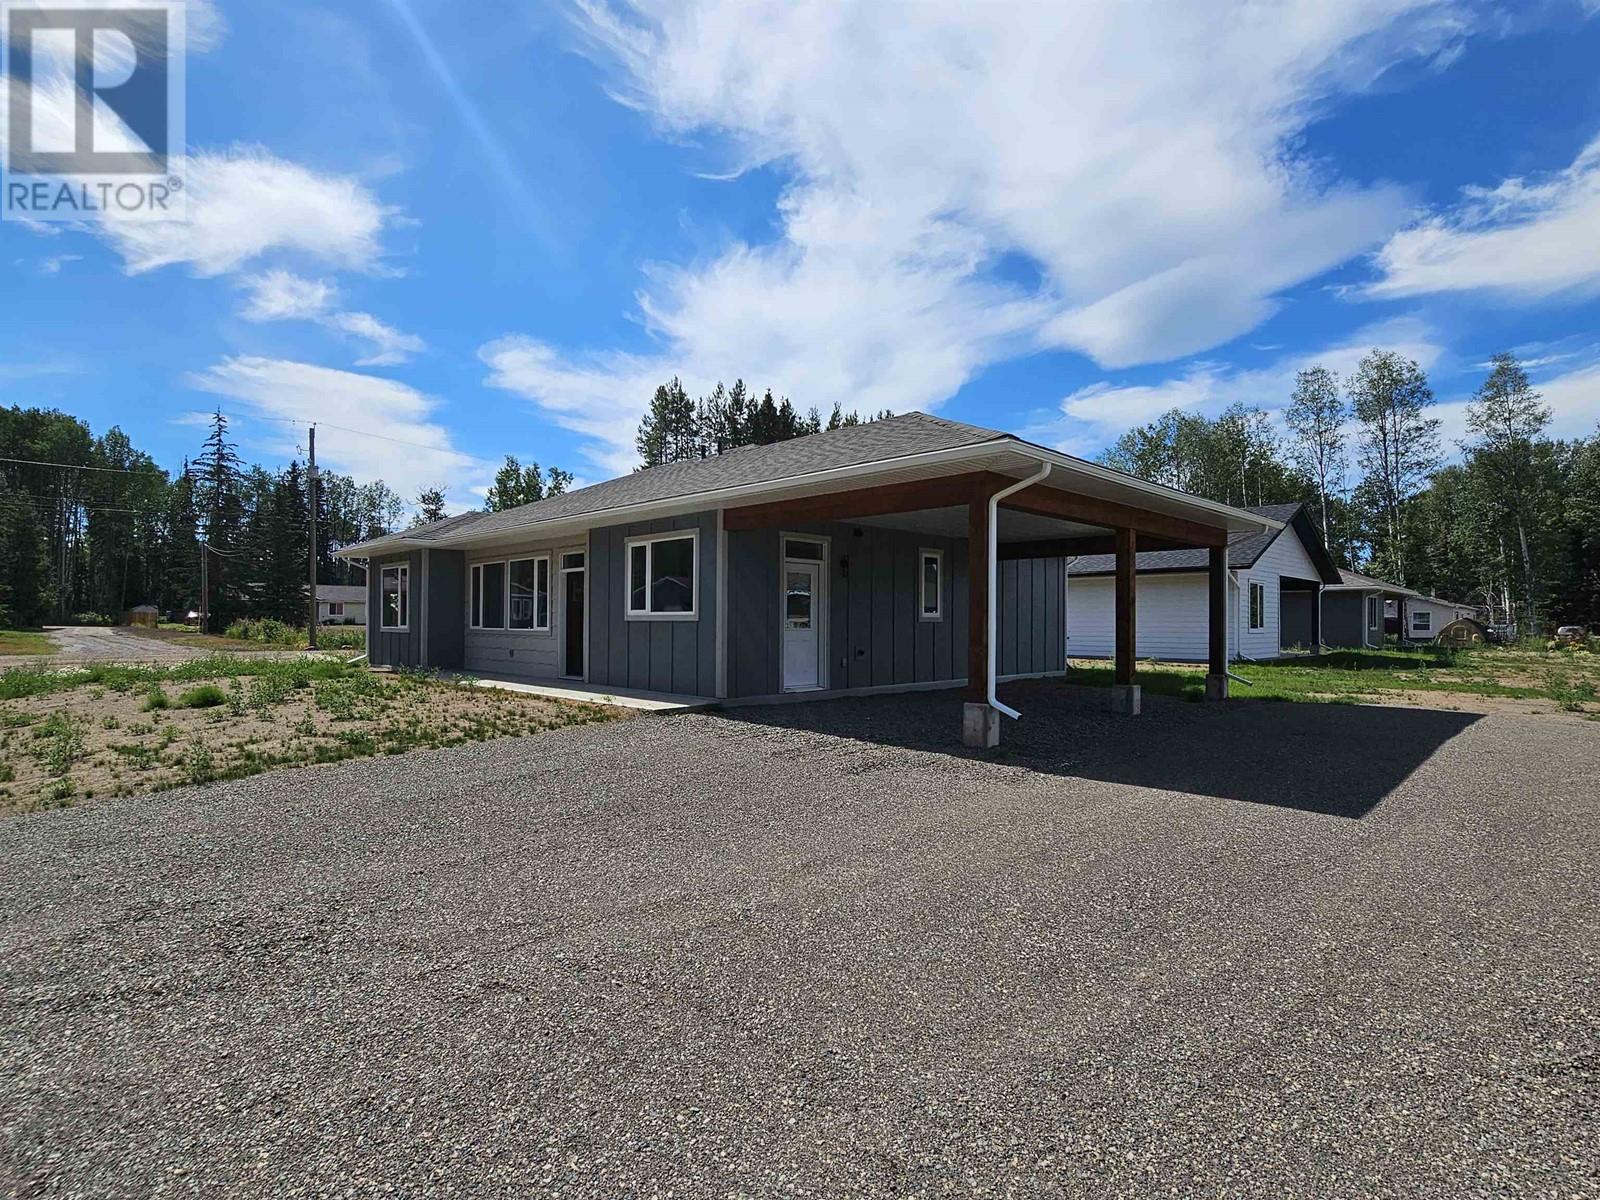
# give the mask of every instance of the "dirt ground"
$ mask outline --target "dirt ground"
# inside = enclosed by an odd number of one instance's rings
[[[0,815],[96,797],[150,793],[181,785],[237,778],[276,768],[536,733],[561,726],[619,719],[624,711],[421,679],[381,677],[361,670],[344,676],[295,685],[267,676],[173,682],[122,692],[95,685],[6,701],[0,714]]]

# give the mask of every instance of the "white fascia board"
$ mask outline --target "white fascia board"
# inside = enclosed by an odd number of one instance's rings
[[[1282,530],[1283,523],[1210,500],[1196,497],[1008,436],[969,445],[913,454],[770,480],[706,490],[692,494],[613,507],[564,518],[552,518],[503,528],[489,535],[475,535],[470,527],[457,536],[391,543],[382,550],[493,544],[562,537],[600,527],[698,511],[713,510],[769,493],[848,482],[910,467],[965,464],[1007,453],[1164,502],[1164,506],[1191,510],[1187,515],[1163,507],[1152,511],[1209,524],[1222,517],[1222,528],[1234,532]]]

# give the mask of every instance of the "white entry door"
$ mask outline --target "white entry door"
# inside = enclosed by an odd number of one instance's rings
[[[821,623],[824,618],[821,598],[822,564],[816,562],[786,561],[784,570],[785,592],[783,599],[783,687],[785,691],[821,688]]]

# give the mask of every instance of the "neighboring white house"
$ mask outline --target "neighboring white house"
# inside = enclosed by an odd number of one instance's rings
[[[367,589],[364,585],[319,585],[317,591],[318,623],[323,625],[354,624],[366,625]]]
[[[1386,602],[1386,616],[1398,619],[1404,637],[1412,641],[1433,641],[1445,626],[1458,619],[1476,617],[1478,611],[1474,606],[1456,603],[1411,592],[1399,599]]]
[[[1254,507],[1247,511],[1283,522],[1283,529],[1235,537],[1229,544],[1228,649],[1229,658],[1266,659],[1317,647],[1320,640],[1320,589],[1341,579],[1302,505]],[[1137,554],[1135,641],[1138,657],[1172,661],[1206,661],[1208,644],[1207,552],[1203,550],[1157,550]],[[1110,658],[1114,651],[1114,555],[1076,557],[1068,566],[1067,635],[1070,658]]]

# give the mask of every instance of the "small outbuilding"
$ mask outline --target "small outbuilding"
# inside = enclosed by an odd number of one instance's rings
[[[1454,646],[1480,646],[1488,642],[1487,628],[1475,618],[1463,617],[1450,622],[1440,630],[1436,639],[1440,644]]]

